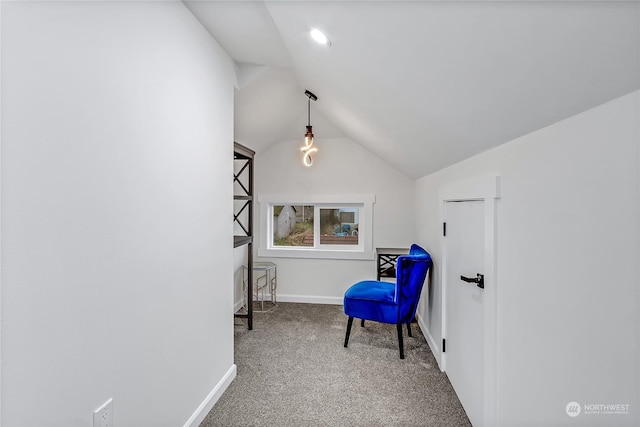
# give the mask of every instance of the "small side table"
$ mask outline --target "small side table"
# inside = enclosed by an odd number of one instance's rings
[[[253,295],[256,300],[260,301],[261,305],[261,311],[264,311],[265,289],[268,290],[271,303],[275,306],[276,302],[277,276],[277,268],[276,264],[269,262],[254,262],[253,265]],[[245,273],[243,282],[245,289],[248,284],[247,274]],[[243,266],[245,272],[248,271],[247,266]]]
[[[398,256],[409,254],[409,248],[376,248],[377,260],[377,280],[379,281],[383,278],[396,278],[396,264]]]

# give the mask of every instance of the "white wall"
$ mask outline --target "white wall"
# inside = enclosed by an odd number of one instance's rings
[[[434,281],[430,297],[421,304],[420,313],[436,343],[441,343],[441,219],[438,215],[438,192],[444,185],[470,177],[496,174],[501,175],[501,198],[498,203],[498,361],[498,413],[500,425],[639,425],[639,395],[638,295],[639,223],[639,155],[638,150],[639,92],[635,92],[423,178],[416,182],[417,238],[435,259]],[[581,415],[574,420],[566,415],[564,406],[572,400],[582,404],[630,404],[631,414],[614,416]]]
[[[2,426],[90,426],[93,410],[113,396],[116,426],[183,426],[225,376],[233,370],[232,212],[233,63],[180,2],[3,2],[2,10]]]
[[[314,155],[313,167],[307,168],[302,164],[300,148],[303,144],[301,135],[300,140],[281,142],[256,155],[256,194],[327,195],[360,194],[375,194],[376,201],[373,207],[373,247],[408,247],[413,241],[413,181],[348,138],[327,139],[317,138],[314,144],[320,151]],[[302,259],[290,258],[257,258],[258,261],[271,261],[277,264],[278,284],[277,294],[281,298],[299,301],[341,303],[344,292],[350,285],[360,280],[375,279],[376,272],[375,261]],[[265,238],[260,233],[258,221],[255,221],[257,239]],[[321,130],[316,128],[316,133],[320,134]]]

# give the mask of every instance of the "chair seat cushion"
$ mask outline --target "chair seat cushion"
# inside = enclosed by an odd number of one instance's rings
[[[361,319],[370,320],[387,323],[396,323],[398,318],[398,306],[395,302],[395,284],[386,282],[372,281],[363,281],[355,284],[346,291],[344,299],[344,310],[347,315]]]
[[[357,299],[373,301],[394,303],[395,295],[395,284],[387,282],[375,281],[361,281],[351,286],[345,293],[345,299]]]

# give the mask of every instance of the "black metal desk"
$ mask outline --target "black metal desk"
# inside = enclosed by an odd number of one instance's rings
[[[409,253],[409,248],[376,248],[377,260],[377,278],[378,282],[382,278],[396,278],[396,262],[398,257]]]

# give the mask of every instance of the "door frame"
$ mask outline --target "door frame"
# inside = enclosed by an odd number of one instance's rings
[[[471,201],[484,201],[484,207],[484,323],[484,390],[483,425],[498,425],[497,414],[497,368],[498,364],[497,339],[497,297],[498,293],[497,268],[497,204],[500,197],[500,176],[492,175],[477,177],[451,183],[441,188],[439,194],[440,218],[446,223],[446,203],[450,202]],[[447,285],[446,281],[447,259],[447,248],[444,233],[441,234],[442,264],[440,271],[442,319],[442,336],[445,340],[447,335],[446,310]],[[446,352],[440,351],[441,358],[440,369],[446,372]]]

